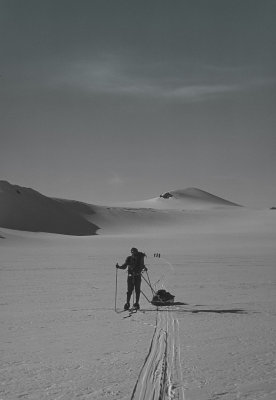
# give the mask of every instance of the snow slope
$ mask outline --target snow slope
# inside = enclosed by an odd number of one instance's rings
[[[0,398],[4,400],[24,399],[29,400],[128,400],[132,399],[195,400],[274,400],[276,396],[276,312],[276,272],[275,268],[276,214],[273,210],[256,211],[230,205],[217,206],[212,202],[207,204],[200,197],[201,208],[170,209],[94,206],[72,201],[43,198],[47,206],[38,208],[44,215],[58,202],[61,211],[70,210],[90,224],[95,224],[100,228],[97,235],[78,236],[22,231],[24,219],[16,226],[20,230],[0,228],[0,353],[0,371],[1,375]],[[133,246],[145,252],[150,279],[155,290],[165,288],[175,295],[176,304],[170,307],[157,309],[147,301],[153,296],[146,282],[142,281],[141,311],[130,316],[122,310],[126,294],[126,272],[121,270],[117,271],[117,294],[115,307],[116,262],[121,264]],[[24,194],[27,204],[32,199],[32,206],[41,201],[40,195],[31,191]],[[0,203],[20,206],[13,196],[21,197],[22,193],[3,194],[3,184],[1,196],[12,203]],[[23,190],[13,186],[4,190]],[[62,218],[59,226],[64,229]],[[161,258],[154,257],[157,252]]]
[[[276,235],[276,220],[269,225],[265,218],[262,229],[257,229],[261,221],[260,215],[257,222],[239,231],[240,224],[229,233],[227,229],[228,222],[220,223],[220,230],[212,230],[212,223],[210,219],[210,232],[165,229],[157,235],[153,232],[103,235],[80,237],[24,232],[1,229],[0,250],[0,325],[1,377],[0,398],[4,400],[25,399],[57,400],[86,399],[101,400],[125,400],[142,398],[157,399],[161,392],[164,399],[205,400],[209,399],[236,400],[274,400],[276,393],[275,367],[276,353],[275,243]],[[128,318],[121,310],[125,301],[126,273],[118,270],[117,313],[114,308],[116,262],[122,263],[133,245],[146,252],[150,279],[156,289],[164,287],[176,296],[177,306],[156,310],[142,295],[140,312]],[[143,280],[142,290],[149,299],[152,292]],[[161,254],[160,259],[153,256],[157,251]]]
[[[16,186],[4,181],[0,181],[0,226],[11,229],[38,232],[44,232],[77,235],[94,235],[100,228],[99,234],[104,231],[119,232],[134,229],[159,228],[172,224],[180,225],[189,223],[192,211],[204,210],[235,209],[237,205],[228,201],[195,188],[168,192],[160,197],[152,199],[113,206],[93,205],[71,200],[49,198],[32,189]]]
[[[190,210],[220,208],[230,206],[236,207],[240,205],[211,194],[205,191],[195,188],[189,188],[181,190],[173,190],[162,194],[158,197],[146,200],[131,202],[121,203],[117,205],[141,208],[168,209]]]
[[[69,207],[55,199],[47,197],[32,189],[26,188],[11,184],[5,181],[0,181],[0,226],[12,229],[37,232],[46,232],[73,235],[94,235],[99,228],[92,223],[87,221],[80,213],[76,213],[73,207]]]

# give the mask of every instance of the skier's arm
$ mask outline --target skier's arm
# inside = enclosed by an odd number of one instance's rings
[[[121,269],[126,269],[128,265],[128,257],[125,262],[125,263],[120,266],[119,265],[117,262],[116,267],[116,268]]]
[[[116,268],[121,269],[126,269],[127,268],[127,264],[124,263],[122,266],[119,266],[118,262],[116,265]]]

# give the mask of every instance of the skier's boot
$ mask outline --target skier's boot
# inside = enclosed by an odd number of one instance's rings
[[[139,310],[140,308],[139,302],[140,296],[140,291],[136,292],[136,301],[133,306],[136,310]]]
[[[130,308],[130,304],[128,301],[124,306],[124,310],[128,310]]]

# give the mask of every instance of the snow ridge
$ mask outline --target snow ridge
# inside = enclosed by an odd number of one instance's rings
[[[47,197],[32,189],[21,187],[16,185],[12,185],[5,181],[0,181],[0,226],[6,228],[17,230],[36,232],[42,232],[55,233],[69,235],[92,235],[96,233],[98,227],[86,219],[79,213],[75,212],[74,208],[64,202]]]
[[[0,227],[16,230],[36,232],[44,232],[71,235],[94,235],[100,229],[116,232],[123,231],[127,229],[150,228],[184,223],[188,217],[184,212],[198,210],[203,211],[224,208],[235,208],[236,204],[195,188],[191,188],[167,192],[155,198],[112,206],[87,204],[79,201],[54,198],[48,197],[32,189],[10,184],[5,181],[0,181]]]

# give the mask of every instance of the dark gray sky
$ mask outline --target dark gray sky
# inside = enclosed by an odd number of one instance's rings
[[[275,110],[276,68],[276,1],[272,0],[85,0],[0,0],[0,111],[0,164],[1,178],[20,185],[32,187],[46,195],[99,203],[144,199],[157,196],[162,192],[194,186],[236,202],[255,207],[276,206],[276,114]]]

